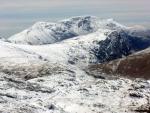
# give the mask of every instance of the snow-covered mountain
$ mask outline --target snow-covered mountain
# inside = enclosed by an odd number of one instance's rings
[[[26,113],[92,113],[96,113],[100,112],[105,113],[136,113],[136,111],[144,111],[149,112],[150,94],[150,80],[132,79],[122,77],[118,78],[95,69],[94,72],[99,72],[98,76],[88,71],[87,66],[100,63],[105,62],[125,56],[144,49],[150,46],[150,36],[147,30],[141,30],[141,28],[133,28],[124,26],[110,19],[106,20],[102,20],[96,17],[88,16],[84,16],[82,17],[75,17],[57,22],[58,23],[46,23],[48,22],[37,23],[30,28],[22,32],[11,37],[6,41],[0,40],[0,108],[0,112],[5,113],[19,113],[17,112]]]
[[[91,56],[90,52],[94,54],[91,54],[95,57],[96,57],[93,61],[88,61],[92,63],[95,59],[97,63],[98,62],[103,62],[108,61],[125,56],[126,56],[132,53],[146,48],[150,46],[150,35],[149,30],[145,29],[141,27],[127,27],[120,24],[116,22],[111,19],[103,20],[96,17],[90,16],[84,16],[82,17],[75,17],[68,19],[60,21],[56,23],[39,22],[34,25],[30,28],[9,38],[8,41],[15,43],[21,44],[38,45],[59,43],[60,43],[61,45],[63,40],[68,39],[68,41],[65,41],[65,46],[66,45],[70,44],[70,42],[74,41],[74,43],[72,46],[76,46],[76,50],[75,48],[73,55],[77,55],[78,54],[78,57],[82,57],[85,58]],[[77,61],[80,59],[78,58],[74,58],[76,56],[72,57],[69,57]],[[76,52],[80,50],[78,48],[81,50],[80,53],[76,53]],[[82,54],[86,51],[88,54]],[[82,45],[78,43],[82,41]],[[90,43],[90,46],[85,44]],[[87,59],[85,60],[87,61],[92,58]],[[73,63],[75,61],[69,61]],[[68,49],[72,49],[72,47],[71,48]],[[67,50],[70,51],[72,50]]]
[[[8,39],[11,42],[25,44],[37,45],[46,44],[50,44],[61,41],[62,40],[71,38],[91,33],[96,31],[101,28],[102,29],[106,28],[111,29],[118,29],[124,26],[122,26],[116,22],[110,19],[106,20],[101,20],[95,17],[89,16],[85,16],[81,17],[75,17],[57,22],[57,23],[42,22],[38,22],[28,29],[24,30],[24,31],[13,36]]]

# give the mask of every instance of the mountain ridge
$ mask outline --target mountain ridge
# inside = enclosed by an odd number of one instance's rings
[[[91,33],[97,31],[99,28],[104,29],[120,29],[121,26],[123,29],[123,26],[116,22],[111,19],[105,20],[99,20],[98,18],[91,16],[82,16],[80,17],[73,17],[69,19],[63,20],[56,23],[40,22],[35,23],[33,26],[28,29],[27,29],[22,32],[10,37],[8,39],[10,42],[26,44],[37,45],[46,44],[50,44],[61,41],[62,40],[74,37]]]

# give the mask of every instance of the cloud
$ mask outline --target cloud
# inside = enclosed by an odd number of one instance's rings
[[[49,10],[65,9],[67,8],[71,10],[79,8],[88,9],[90,10],[95,9],[100,9],[104,8],[108,10],[118,9],[122,10],[126,8],[127,9],[150,9],[149,6],[150,1],[148,0],[0,0],[0,14],[2,11],[6,12],[6,13],[10,11],[10,12],[17,11],[15,12],[24,11],[30,11],[34,12],[42,10]],[[61,11],[63,10],[59,10]]]
[[[32,9],[37,8],[41,8],[56,7],[67,6],[75,4],[79,4],[81,2],[78,0],[3,0],[3,1],[1,0],[0,3],[0,9],[5,9],[10,8],[8,9],[19,8],[34,8]]]

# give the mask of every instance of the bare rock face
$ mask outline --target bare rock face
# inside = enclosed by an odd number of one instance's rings
[[[96,57],[97,57],[100,63],[101,63],[113,60],[118,58],[122,58],[123,56],[127,56],[137,51],[138,51],[148,48],[150,45],[150,38],[132,36],[131,34],[127,34],[129,33],[125,30],[116,30],[109,34],[105,40],[98,42],[99,46],[99,48],[94,51],[96,53]]]

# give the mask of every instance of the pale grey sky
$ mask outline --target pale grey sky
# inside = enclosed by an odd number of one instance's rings
[[[135,24],[143,25],[149,27],[150,27],[150,0],[0,0],[0,36],[7,37],[8,37],[32,25],[33,24],[37,21],[55,21],[61,19],[67,18],[71,16],[90,15],[97,16],[101,18],[113,18],[119,22],[126,25],[137,25]]]

